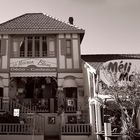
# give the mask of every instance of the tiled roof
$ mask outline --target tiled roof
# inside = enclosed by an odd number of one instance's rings
[[[110,60],[121,59],[140,59],[140,54],[94,54],[96,55],[92,54],[94,55],[81,55],[81,57],[84,61],[89,62],[105,62]]]
[[[77,27],[71,24],[63,22],[53,17],[46,15],[42,13],[28,13],[23,15],[22,15],[13,19],[8,21],[1,24],[0,25],[0,33],[7,32],[14,33],[12,32],[28,31],[30,32],[35,31],[39,31],[60,32],[65,32],[80,33],[84,34],[84,30]]]

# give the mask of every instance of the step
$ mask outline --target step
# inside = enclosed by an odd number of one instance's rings
[[[59,140],[59,135],[45,135],[44,138],[44,140]]]

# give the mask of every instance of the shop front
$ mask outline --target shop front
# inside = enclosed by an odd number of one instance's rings
[[[9,96],[14,99],[21,104],[22,104],[27,107],[34,111],[39,112],[56,112],[57,110],[57,100],[56,96],[57,90],[57,80],[56,65],[54,59],[46,60],[48,59],[37,58],[39,59],[11,59],[10,70],[10,87]]]

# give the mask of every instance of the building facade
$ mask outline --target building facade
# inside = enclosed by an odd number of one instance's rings
[[[113,94],[113,98],[115,93],[111,88],[112,86],[116,86],[117,85],[113,84],[117,82],[118,87],[124,87],[130,84],[130,88],[133,82],[134,84],[133,79],[135,79],[135,74],[139,75],[140,65],[140,55],[138,54],[101,54],[97,55],[82,55],[82,59],[84,60],[83,65],[83,70],[85,77],[84,77],[86,85],[85,84],[86,90],[86,92],[89,93],[89,103],[90,121],[92,128],[93,134],[96,134],[96,138],[99,140],[103,139],[110,140],[114,138],[119,139],[117,140],[121,139],[122,131],[122,123],[121,121],[122,117],[120,111],[121,113],[119,106],[118,107],[119,102],[117,102],[117,105],[112,97]],[[136,101],[135,100],[139,102],[139,86],[138,84],[138,88],[132,88],[129,93],[122,91],[117,90],[118,93],[116,94],[121,97],[118,99],[124,98],[126,103],[127,103],[127,96],[131,95],[133,98],[134,96],[133,101]],[[137,125],[135,126],[137,131],[139,131],[140,127],[140,118],[139,109],[135,112],[137,115],[134,121]],[[131,101],[128,105],[127,109],[128,109],[130,114],[132,108]],[[136,82],[140,82],[136,79],[135,83]],[[110,89],[105,92],[109,87]],[[137,135],[138,139],[140,138]],[[137,96],[134,95],[137,94]]]
[[[9,106],[8,104],[12,103],[13,107],[12,110],[19,109],[19,116],[23,114],[28,112],[35,112],[39,115],[42,115],[45,119],[44,123],[45,127],[44,131],[45,135],[60,135],[61,132],[60,125],[65,124],[75,124],[79,123],[84,124],[89,124],[89,115],[87,115],[88,101],[88,96],[84,90],[83,86],[84,82],[82,68],[80,49],[80,45],[83,39],[84,34],[84,30],[77,27],[72,24],[70,19],[70,23],[66,23],[47,15],[40,13],[27,13],[6,22],[0,24],[0,55],[1,53],[0,62],[0,87],[1,105],[2,103],[1,110],[3,110]],[[63,129],[63,133],[67,133],[65,129]],[[75,133],[71,129],[71,133]],[[66,113],[62,116],[63,112]],[[25,116],[28,118],[28,115]]]

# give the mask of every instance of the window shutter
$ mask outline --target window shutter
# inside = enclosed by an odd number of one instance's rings
[[[61,55],[65,55],[66,53],[66,39],[61,39]]]
[[[4,55],[6,55],[6,39],[2,39],[1,42],[1,53],[2,57]]]

